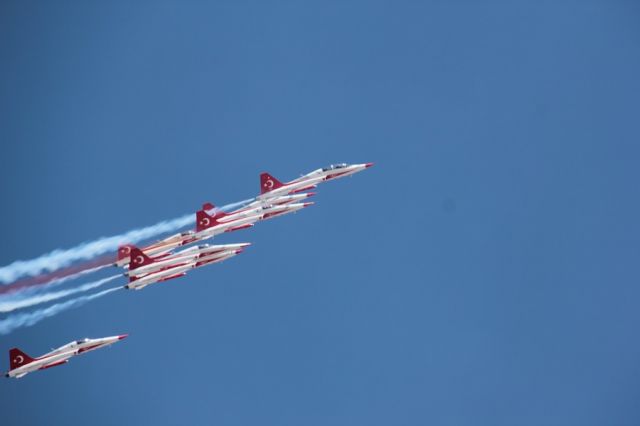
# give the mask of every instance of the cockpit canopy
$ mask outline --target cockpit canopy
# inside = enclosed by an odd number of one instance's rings
[[[348,166],[348,164],[344,163],[339,163],[337,164],[333,164],[328,167],[323,168],[322,170],[326,172],[327,171],[344,168]]]
[[[83,338],[85,339],[78,340],[77,339],[76,344],[80,344],[84,343],[89,342],[89,339],[87,338]]]

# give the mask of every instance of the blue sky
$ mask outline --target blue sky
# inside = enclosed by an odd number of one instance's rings
[[[3,425],[91,424],[348,425],[638,425],[640,370],[638,256],[640,252],[639,168],[640,6],[632,1],[476,2],[44,2],[4,1],[0,6],[0,110],[2,222],[1,265],[195,211],[205,201],[223,204],[256,195],[262,170],[286,180],[333,162],[376,162],[376,166],[354,177],[322,185],[311,209],[218,238],[219,242],[253,242],[252,248],[232,260],[139,292],[119,292],[0,338],[0,352],[16,346],[33,356],[77,338],[130,333],[130,338],[107,350],[76,358],[68,365],[0,384]]]

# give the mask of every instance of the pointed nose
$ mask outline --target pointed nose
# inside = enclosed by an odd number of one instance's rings
[[[314,204],[316,203],[313,202],[305,202],[304,204],[303,202],[303,207],[305,207],[305,208]]]
[[[365,168],[368,168],[373,166],[375,164],[371,162],[370,163],[366,163],[365,166]]]
[[[310,192],[306,194],[307,198],[312,197],[310,196],[314,196],[317,194],[314,192]]]
[[[129,334],[122,334],[124,335],[120,335],[118,336],[118,340],[122,340],[128,337]]]

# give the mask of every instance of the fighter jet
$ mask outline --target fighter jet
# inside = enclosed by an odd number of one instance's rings
[[[243,248],[237,248],[219,251],[208,251],[205,249],[196,251],[197,255],[193,257],[186,256],[174,258],[167,256],[166,259],[154,260],[135,247],[131,249],[131,260],[128,273],[129,279],[129,283],[123,287],[129,289],[140,290],[148,285],[166,281],[184,276],[189,270],[213,263],[218,263],[235,256],[243,251]],[[147,267],[153,272],[138,272],[138,268],[144,268]],[[158,267],[154,267],[155,262],[161,265]],[[245,248],[248,244],[244,243]]]
[[[257,199],[267,199],[288,194],[294,194],[316,188],[318,183],[328,180],[351,175],[373,166],[373,163],[355,164],[351,165],[344,163],[339,163],[323,168],[315,170],[289,182],[283,183],[268,173],[262,173],[260,176],[260,188],[261,192]]]
[[[33,371],[42,370],[67,363],[71,357],[78,355],[113,344],[127,337],[128,334],[94,339],[87,338],[71,342],[37,358],[32,358],[17,348],[13,348],[9,351],[10,365],[10,369],[4,376],[11,377],[20,378]]]
[[[155,257],[168,254],[175,248],[196,242],[193,231],[186,231],[165,238],[150,245],[143,247],[142,250],[147,254]],[[118,248],[116,261],[113,265],[117,267],[123,267],[130,262],[130,252],[133,245],[126,244],[128,245],[123,245]]]
[[[258,220],[263,220],[282,214],[292,213],[314,204],[313,202],[298,203],[289,202],[276,205],[269,203],[265,203],[251,207],[229,213],[219,213],[209,217],[215,217],[219,223],[226,223],[253,216],[258,215]],[[288,198],[286,197],[278,197],[281,198]]]
[[[155,257],[146,256],[153,262],[145,261],[145,253],[136,247],[132,246],[133,255],[130,264],[125,266],[126,271],[123,274],[128,277],[144,275],[162,270],[177,264],[192,262],[196,260],[201,256],[210,256],[216,254],[223,256],[225,252],[229,252],[243,249],[251,245],[250,243],[231,243],[233,244],[215,245],[205,244],[188,248],[180,251]]]
[[[277,205],[268,204],[248,209],[244,209],[229,213],[218,211],[212,215],[207,212],[213,210],[214,206],[210,203],[205,203],[202,209],[196,213],[196,231],[193,237],[200,240],[212,237],[219,234],[252,227],[258,220],[265,220],[283,214],[292,213],[313,204],[313,202],[307,202],[303,203],[292,203]]]

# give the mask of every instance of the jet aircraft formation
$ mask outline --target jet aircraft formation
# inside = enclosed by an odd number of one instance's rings
[[[220,234],[250,228],[258,222],[298,211],[315,203],[304,200],[316,194],[308,191],[314,190],[322,182],[352,175],[372,166],[374,163],[352,164],[341,163],[315,170],[291,181],[283,183],[268,173],[261,173],[260,178],[260,194],[247,204],[228,213],[218,209],[211,203],[205,203],[195,216],[195,228],[189,231],[178,233],[142,247],[127,244],[119,247],[113,265],[122,269],[128,283],[123,287],[127,289],[140,290],[150,285],[185,276],[192,269],[224,261],[241,253],[251,243],[238,243],[211,245],[203,242]],[[74,341],[34,359],[15,347],[9,351],[10,368],[5,377],[19,378],[34,371],[45,369],[64,364],[74,356],[110,345],[125,338],[127,334],[109,337]]]

